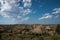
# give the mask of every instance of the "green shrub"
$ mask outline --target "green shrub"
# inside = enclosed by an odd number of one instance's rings
[[[60,25],[57,25],[56,31],[59,35],[60,33]]]

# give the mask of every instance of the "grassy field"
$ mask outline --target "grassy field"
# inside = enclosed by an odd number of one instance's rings
[[[55,34],[52,36],[43,36],[36,34],[32,35],[28,34],[19,34],[7,33],[2,33],[1,36],[2,36],[2,40],[60,40],[60,35],[56,34]]]
[[[0,40],[60,40],[60,25],[58,25],[56,29],[54,34],[52,36],[46,33],[42,34],[38,34],[34,33],[35,34],[27,33],[29,34],[20,33],[20,31],[17,32],[17,29],[13,30],[15,28],[8,28],[10,29],[6,28],[5,27],[5,31],[4,29],[0,30]],[[19,30],[20,30],[20,29],[19,28]],[[3,30],[4,30],[4,31],[3,32]],[[45,30],[44,29],[44,31],[45,31]]]

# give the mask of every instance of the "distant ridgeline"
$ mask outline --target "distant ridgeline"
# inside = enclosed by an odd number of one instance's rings
[[[15,25],[0,25],[0,31],[6,32],[5,31],[9,32],[13,31],[11,32],[15,33],[28,34],[33,34],[33,33],[37,34],[41,34],[47,32],[51,33],[49,32],[55,32],[55,30],[57,26],[58,25],[47,25],[35,24],[30,25],[22,24],[17,24]]]
[[[0,40],[35,40],[36,38],[36,40],[40,39],[38,40],[42,39],[40,40],[45,39],[43,37],[49,36],[54,37],[55,37],[56,29],[57,25],[48,25],[36,24],[29,25],[25,24],[17,24],[15,25],[0,25]],[[57,30],[59,28],[58,26]],[[59,31],[60,32],[59,30],[56,31]],[[54,35],[55,36],[53,36],[53,35]],[[49,39],[48,38],[48,40],[49,40]]]

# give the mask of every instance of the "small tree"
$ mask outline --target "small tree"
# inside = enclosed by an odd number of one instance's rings
[[[57,25],[56,31],[59,35],[60,33],[60,25]]]

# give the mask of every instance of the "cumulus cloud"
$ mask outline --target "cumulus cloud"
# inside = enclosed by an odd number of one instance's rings
[[[54,8],[51,13],[51,16],[50,13],[47,13],[43,15],[43,16],[38,19],[39,20],[51,18],[53,17],[54,18],[58,18],[60,13],[60,8]],[[55,16],[55,14],[56,14],[56,15]]]
[[[22,10],[22,12],[23,16],[24,16],[32,12],[32,10],[28,9],[24,9],[26,10]]]
[[[30,8],[32,4],[31,1],[32,0],[23,0],[23,7],[20,7],[20,14],[21,12],[23,16],[25,16],[33,12],[32,11]]]
[[[56,14],[60,14],[60,8],[56,8],[52,10],[54,11],[51,13]]]
[[[22,16],[25,16],[33,12],[32,11],[32,10],[28,8],[26,9],[22,8],[24,7],[19,7],[20,9],[20,14],[22,14]]]
[[[21,16],[17,16],[18,19],[23,18]]]
[[[39,20],[51,18],[53,16],[48,13],[46,14],[45,14],[40,18],[39,19]]]
[[[24,7],[31,7],[31,3],[24,3]]]
[[[31,0],[23,0],[24,5],[22,6],[27,7],[31,7]]]
[[[0,11],[4,11],[7,10],[5,11],[11,10],[11,5],[6,1],[0,1],[1,5],[0,3],[1,7],[0,5]]]
[[[58,18],[60,14],[60,6],[59,8],[54,8],[52,11],[52,15],[53,13],[54,18]]]
[[[25,21],[29,19],[29,17],[26,17],[26,15],[30,14],[32,11],[30,8],[32,4],[31,1],[32,0],[21,0],[23,1],[19,0],[0,0],[0,16],[4,17],[5,18],[9,18],[14,21],[17,21],[18,23],[18,19],[20,21]],[[20,2],[24,3],[22,4],[18,2]],[[25,18],[22,17],[24,17],[25,15]],[[21,6],[22,5],[24,6]]]
[[[0,13],[1,16],[8,18],[12,17],[10,16],[4,12],[5,13]]]
[[[23,2],[31,2],[31,0],[23,0]]]
[[[9,0],[0,0],[0,16],[1,16],[5,18],[11,18],[13,16],[9,14],[13,14],[9,12],[13,11],[11,9],[14,7],[7,1]]]

